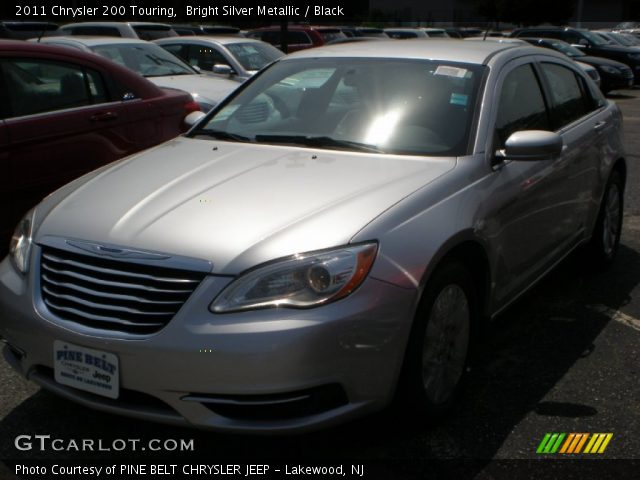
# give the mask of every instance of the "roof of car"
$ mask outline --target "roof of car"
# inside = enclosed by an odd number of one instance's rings
[[[101,36],[91,36],[77,35],[75,36],[56,36],[46,37],[46,41],[43,37],[43,42],[49,42],[47,41],[55,42],[56,39],[60,39],[81,44],[90,47],[99,45],[112,44],[146,44],[151,43],[144,40],[132,38]]]
[[[154,41],[154,42],[159,44],[171,42],[174,43],[178,42],[181,43],[198,43],[204,41],[214,42],[219,44],[248,43],[258,43],[265,44],[260,39],[223,35],[197,35],[199,36],[187,37],[168,37]]]
[[[511,49],[530,49],[534,52],[539,52],[535,47],[511,43],[476,41],[461,42],[449,39],[411,39],[403,42],[402,48],[398,48],[398,43],[393,41],[385,42],[360,42],[349,44],[333,45],[300,51],[290,54],[285,58],[344,57],[367,57],[429,59],[478,64],[483,64],[496,53]]]
[[[303,25],[293,24],[287,26],[288,30],[312,30],[327,31],[327,30],[334,31],[332,30],[340,31],[340,27],[327,26],[307,25]],[[281,26],[277,25],[272,25],[258,28],[250,30],[252,32],[260,31],[264,31],[281,30]]]
[[[124,25],[135,26],[152,26],[171,27],[171,25],[162,23],[152,22],[118,22],[98,21],[96,22],[77,22],[67,24],[62,26],[61,28],[69,27],[82,26],[113,26],[115,27]]]

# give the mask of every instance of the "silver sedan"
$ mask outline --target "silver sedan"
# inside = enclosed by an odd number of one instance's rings
[[[621,115],[614,103],[605,100],[587,75],[566,56],[524,44],[434,41],[368,42],[309,50],[278,59],[196,124],[185,136],[82,177],[46,198],[18,224],[8,257],[0,265],[0,335],[6,340],[5,358],[17,371],[51,391],[90,407],[139,418],[225,430],[274,432],[310,429],[350,419],[385,407],[396,395],[422,419],[433,419],[448,411],[466,378],[471,348],[481,328],[576,248],[584,247],[589,264],[601,269],[613,261],[620,240],[626,167],[621,138]]]

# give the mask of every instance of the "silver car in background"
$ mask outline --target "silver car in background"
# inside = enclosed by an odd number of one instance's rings
[[[187,36],[162,39],[154,41],[169,52],[180,58],[188,64],[203,71],[213,72],[242,82],[249,78],[261,69],[284,55],[284,53],[270,44],[260,40],[231,36]]]
[[[123,66],[143,76],[160,87],[178,89],[191,94],[200,107],[202,111],[207,112],[221,101],[237,87],[239,83],[218,76],[203,74],[185,63],[175,56],[153,43],[139,39],[85,36],[55,36],[36,39],[37,42],[66,47],[97,54]]]
[[[262,432],[305,430],[344,421],[385,407],[396,395],[421,418],[436,419],[449,409],[465,380],[471,345],[486,320],[493,318],[577,247],[584,246],[593,267],[602,268],[613,260],[620,240],[626,167],[621,138],[621,115],[572,60],[554,52],[513,43],[432,41],[366,42],[318,48],[284,57],[256,75],[182,137],[84,176],[49,196],[18,224],[9,255],[0,265],[0,335],[6,340],[5,358],[17,371],[51,391],[90,407],[138,418],[231,431]]]

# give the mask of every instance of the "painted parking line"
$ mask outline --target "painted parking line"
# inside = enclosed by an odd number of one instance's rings
[[[636,330],[640,331],[640,320],[624,313],[618,310],[613,309],[601,304],[596,305],[588,305],[587,307],[600,313],[607,315],[610,319],[624,324]]]

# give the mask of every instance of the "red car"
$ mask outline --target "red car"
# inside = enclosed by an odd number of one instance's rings
[[[81,175],[100,166],[170,139],[181,133],[185,116],[198,108],[190,94],[177,90],[161,89],[144,78],[100,56],[64,48],[10,40],[0,40],[0,253],[5,252],[10,232],[23,213],[53,190]]]
[[[287,53],[324,45],[331,41],[343,38],[347,38],[340,28],[331,27],[300,25],[289,25],[287,36]],[[281,30],[281,26],[272,26],[256,29],[248,32],[246,36],[258,39],[271,44],[283,51]]]

